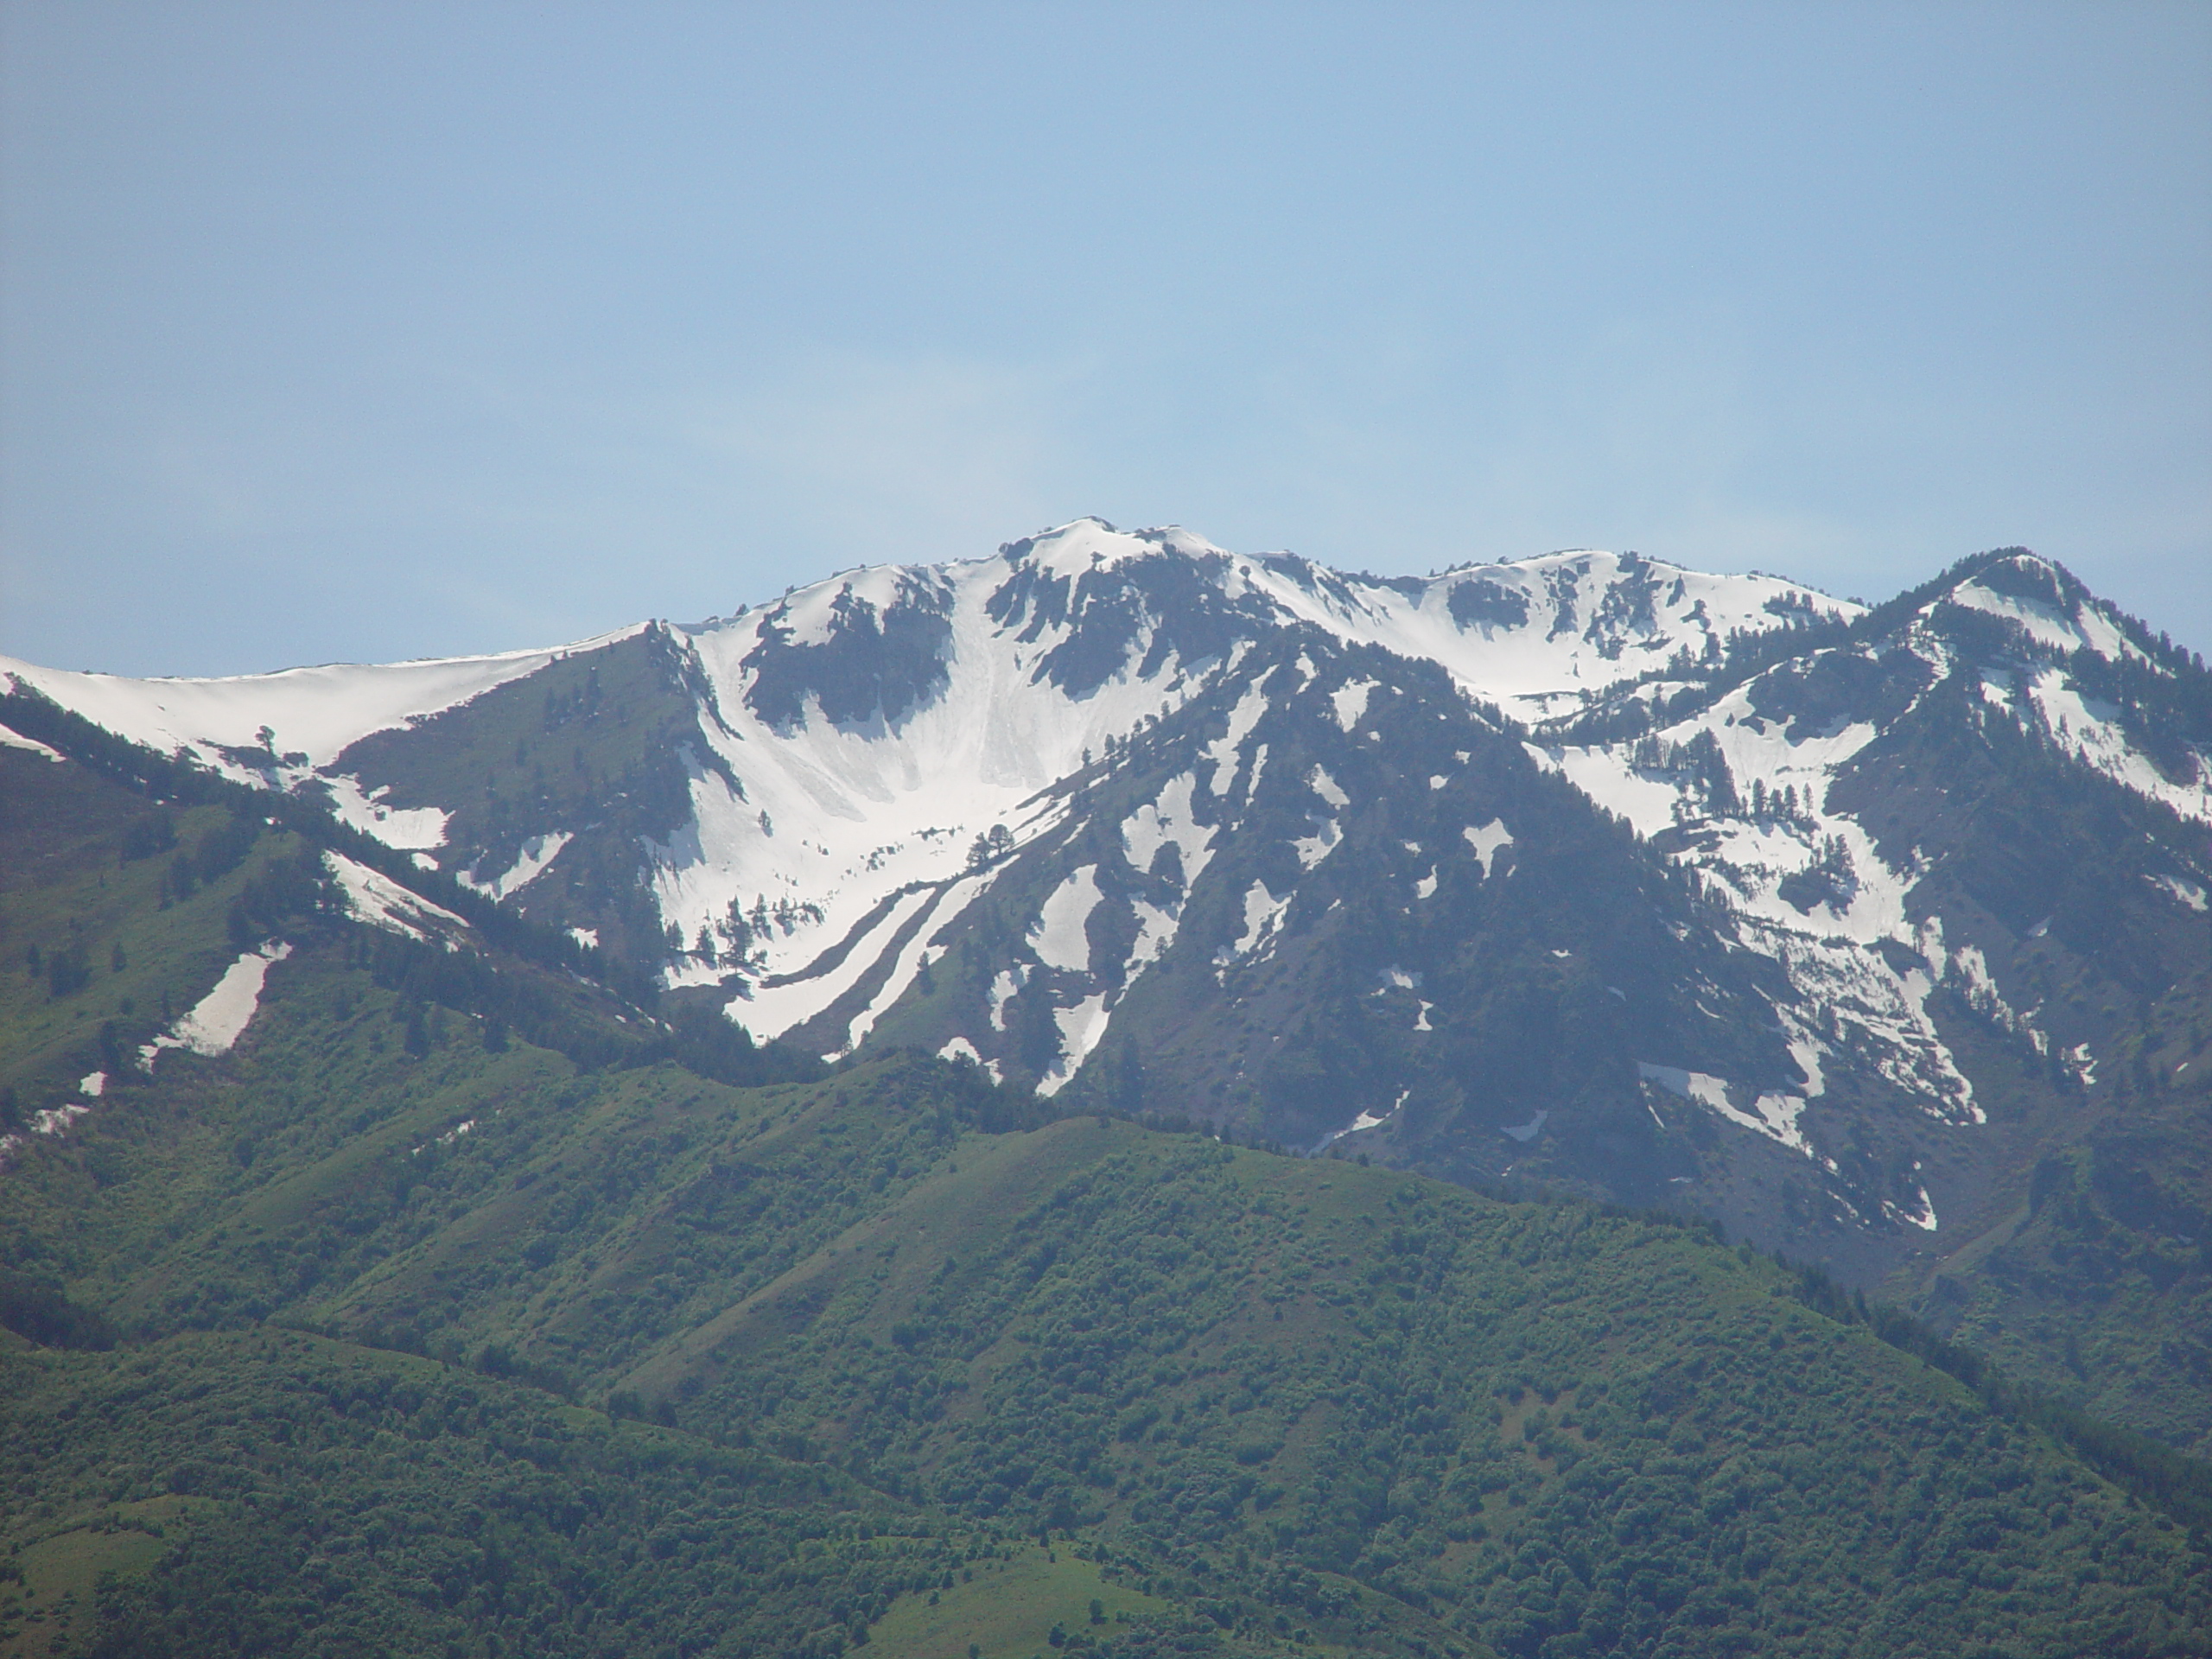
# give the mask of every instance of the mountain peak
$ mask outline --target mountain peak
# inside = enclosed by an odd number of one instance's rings
[[[1176,524],[1126,531],[1097,516],[1086,516],[1001,546],[1000,556],[1009,563],[1049,570],[1055,575],[1074,576],[1095,569],[1110,569],[1123,563],[1169,554],[1189,557],[1226,556],[1226,551],[1204,537]]]
[[[2023,548],[2003,548],[1960,563],[1940,579],[1921,612],[1926,615],[1945,602],[1998,620],[2018,639],[2043,652],[2066,655],[2083,649],[2112,663],[2149,660],[2144,643],[2129,636],[2144,631],[2118,608],[2099,599],[2063,564]]]

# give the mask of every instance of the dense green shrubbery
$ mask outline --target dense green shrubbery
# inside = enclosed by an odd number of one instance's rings
[[[2044,1450],[2037,1438],[1835,1324],[1800,1312],[1784,1276],[1673,1229],[1567,1205],[1504,1205],[1348,1169],[1126,1141],[1041,1197],[987,1260],[961,1256],[899,1287],[825,1287],[804,1332],[736,1362],[722,1383],[683,1408],[689,1423],[762,1412],[787,1435],[839,1426],[838,1455],[887,1488],[1034,1528],[1090,1529],[1121,1540],[1146,1588],[1212,1602],[1243,1635],[1328,1618],[1343,1586],[1364,1585],[1505,1652],[1958,1652],[1992,1641],[2038,1652],[2187,1650],[2158,1631],[2200,1628],[2208,1610],[2142,1552],[2161,1535]],[[1344,1183],[1361,1192],[1321,1221]]]
[[[302,1651],[734,1655],[798,1649],[832,1656],[857,1637],[898,1593],[934,1582],[965,1547],[953,1530],[822,1470],[557,1409],[542,1396],[438,1366],[365,1354],[296,1333],[236,1339],[179,1338],[133,1351],[95,1370],[82,1362],[11,1362],[5,1460],[12,1478],[60,1493],[93,1475],[96,1501],[124,1507],[166,1492],[201,1501],[167,1529],[178,1541],[157,1573],[114,1585],[101,1595],[93,1654],[184,1656]]]
[[[1797,1267],[1796,1294],[1806,1305],[1840,1322],[1865,1324],[1883,1340],[1961,1382],[1999,1415],[2044,1431],[2069,1446],[2107,1477],[2192,1528],[2212,1530],[2212,1465],[2181,1454],[2152,1438],[2094,1417],[2069,1402],[2005,1377],[1976,1351],[1943,1338],[1924,1322],[1891,1306],[1867,1300],[1862,1292],[1847,1295],[1816,1267]]]

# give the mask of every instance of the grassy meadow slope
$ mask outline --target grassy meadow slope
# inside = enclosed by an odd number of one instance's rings
[[[1,1175],[1,1486],[0,1651],[840,1655],[864,1643],[888,1655],[1390,1654],[2192,1654],[2212,1640],[2211,1560],[2186,1482],[2120,1487],[2024,1418],[1805,1298],[1796,1275],[1694,1228],[1565,1202],[1508,1201],[1343,1160],[1295,1160],[1088,1112],[1058,1118],[973,1069],[898,1051],[830,1071],[692,1039],[582,981],[522,960],[400,941],[344,918],[306,876],[300,834],[194,807],[162,855],[131,857],[149,803],[72,767],[22,755],[58,809],[10,813],[0,899],[5,1077],[18,1104],[67,1097],[108,1025],[189,1006],[265,930],[291,942],[238,1046],[121,1075],[58,1134],[24,1133]],[[30,978],[21,944],[83,938],[88,977]]]

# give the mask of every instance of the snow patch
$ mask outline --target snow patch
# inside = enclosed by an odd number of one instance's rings
[[[957,917],[975,894],[990,883],[988,873],[976,873],[950,884],[934,897],[929,911],[908,938],[883,985],[850,1023],[841,1053],[856,1047],[873,1028],[881,1014],[895,1006],[925,967],[943,953],[934,943],[942,929],[931,926],[940,916],[949,920]]]
[[[574,838],[569,831],[556,831],[533,837],[522,844],[516,861],[505,873],[487,881],[480,881],[467,872],[459,873],[456,878],[462,885],[501,901],[537,879]]]
[[[1788,1051],[1808,1080],[1806,1092],[1807,1099],[1818,1098],[1825,1093],[1825,1081],[1821,1061],[1823,1052],[1821,1046],[1807,1035],[1800,1035],[1787,1044]]]
[[[2177,783],[2165,777],[2131,741],[2113,705],[2085,698],[2069,682],[2063,671],[2052,666],[2036,674],[2026,688],[2056,741],[2078,761],[2136,793],[2165,804],[2180,815],[2202,823],[2212,823],[2212,766],[2200,756],[2192,783]]]
[[[995,976],[988,994],[988,1008],[989,1022],[994,1030],[1005,1031],[1005,1004],[1025,984],[1028,970],[1027,964],[1018,964],[1013,969],[1001,970]]]
[[[1681,1068],[1637,1062],[1639,1077],[1683,1099],[1697,1102],[1742,1127],[1812,1156],[1812,1150],[1797,1123],[1807,1102],[1799,1096],[1772,1093],[1760,1095],[1749,1113],[1734,1104],[1726,1079]]]
[[[1495,855],[1500,849],[1513,846],[1513,838],[1500,819],[1494,819],[1484,825],[1465,827],[1463,834],[1480,863],[1485,880],[1491,875]]]
[[[349,775],[323,779],[333,812],[340,821],[397,850],[416,850],[420,863],[421,852],[443,845],[450,813],[434,806],[404,809],[385,806],[379,798],[389,791],[387,785],[365,794],[358,778]]]
[[[472,1117],[461,1121],[431,1140],[410,1148],[410,1156],[417,1156],[434,1147],[449,1147],[459,1140],[474,1133],[478,1126],[478,1120]]]
[[[1196,823],[1193,812],[1196,774],[1185,772],[1168,781],[1154,802],[1145,804],[1121,824],[1120,835],[1124,852],[1133,869],[1147,873],[1160,847],[1171,843],[1177,848],[1185,888],[1193,886],[1212,855],[1211,848],[1217,829]]]
[[[1341,842],[1340,831],[1335,819],[1310,820],[1317,823],[1313,835],[1293,839],[1291,844],[1303,868],[1311,869],[1331,854]]]
[[[2143,653],[2088,602],[2064,610],[2053,602],[1993,591],[1978,579],[1954,588],[1948,597],[1962,607],[2005,620],[2021,627],[2038,645],[2063,654],[2084,646],[2109,660],[2143,659]]]
[[[1096,865],[1084,865],[1069,875],[1046,899],[1031,931],[1033,947],[1039,962],[1049,967],[1074,971],[1088,969],[1090,950],[1086,936],[1086,922],[1103,896],[1096,880]]]
[[[0,725],[0,747],[26,751],[55,762],[62,762],[65,758],[60,753],[45,743],[24,736],[3,725]]]
[[[1247,799],[1255,794],[1269,753],[1269,744],[1262,742],[1255,749],[1250,771],[1246,784]]]
[[[2163,874],[2153,874],[2146,879],[2173,899],[2194,911],[2203,914],[2212,906],[2212,902],[2203,887],[2182,878]]]
[[[2088,1042],[2082,1041],[2063,1052],[2063,1061],[2084,1089],[2095,1085],[2097,1061]]]
[[[349,914],[362,922],[419,941],[428,941],[434,931],[446,936],[445,942],[450,949],[453,942],[448,934],[467,930],[465,919],[404,888],[384,874],[334,851],[326,851],[325,863],[340,887]]]
[[[1176,936],[1179,928],[1179,909],[1164,909],[1138,899],[1132,904],[1139,923],[1139,931],[1123,971],[1124,984],[1133,983],[1135,977],[1162,955]]]
[[[2033,1024],[2031,1016],[2015,1010],[2002,995],[1980,947],[1964,944],[1946,955],[1940,918],[1930,917],[1921,931],[1923,954],[1942,982],[1957,991],[1972,1008],[2002,1028],[2028,1039],[2040,1054],[2048,1052],[2048,1037]]]
[[[963,1058],[976,1064],[996,1083],[1001,1080],[997,1060],[986,1060],[965,1037],[956,1035],[938,1050],[938,1058],[949,1060]]]
[[[744,1026],[758,1041],[770,1041],[798,1027],[834,1004],[880,961],[887,941],[898,936],[901,927],[940,895],[933,887],[901,893],[878,918],[865,935],[853,940],[841,961],[817,972],[808,969],[782,982],[764,982],[742,988],[725,1007],[725,1014]]]
[[[1395,1117],[1402,1108],[1410,1093],[1410,1090],[1402,1090],[1389,1109],[1380,1115],[1363,1110],[1345,1127],[1325,1135],[1310,1149],[1308,1156],[1317,1154],[1346,1136],[1381,1127]]]
[[[141,1068],[150,1071],[159,1053],[168,1048],[183,1048],[210,1058],[230,1051],[257,1011],[269,967],[291,955],[290,944],[279,941],[241,956],[199,1002],[165,1033],[138,1051]]]
[[[1938,1230],[1939,1222],[1925,1185],[1916,1185],[1916,1205],[1911,1211],[1885,1200],[1882,1206],[1885,1214],[1891,1219],[1932,1232]]]
[[[1500,1133],[1523,1144],[1532,1141],[1541,1130],[1550,1114],[1548,1109],[1540,1109],[1529,1121],[1524,1124],[1502,1128]]]
[[[1217,797],[1228,795],[1235,781],[1239,748],[1267,708],[1268,697],[1262,687],[1254,684],[1243,693],[1230,715],[1226,733],[1202,752],[1213,766],[1210,788]],[[1256,784],[1258,769],[1255,762],[1253,780]]]
[[[1348,683],[1329,695],[1338,722],[1343,733],[1350,734],[1356,728],[1363,715],[1372,692],[1377,688],[1379,682],[1372,679],[1361,679]]]
[[[1037,1093],[1048,1096],[1054,1095],[1071,1079],[1105,1033],[1109,1023],[1103,992],[1088,996],[1071,1007],[1056,1009],[1053,1015],[1060,1034],[1062,1053],[1053,1069],[1038,1084]]]
[[[1238,940],[1216,953],[1215,963],[1221,966],[1252,953],[1276,931],[1293,896],[1288,894],[1281,899],[1273,898],[1263,880],[1255,880],[1245,894],[1243,903],[1244,927]]]

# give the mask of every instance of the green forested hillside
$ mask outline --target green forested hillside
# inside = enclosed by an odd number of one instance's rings
[[[63,1649],[105,1654],[553,1652],[703,1651],[734,1642],[774,1652],[825,1626],[839,1639],[868,1611],[962,1560],[963,1535],[835,1474],[568,1407],[556,1399],[432,1362],[353,1349],[290,1331],[171,1338],[106,1354],[8,1357],[8,1444],[18,1483],[37,1493],[10,1516],[26,1590],[77,1589]],[[62,1609],[22,1619],[20,1601],[0,1625],[16,1651],[48,1652]]]
[[[1690,1228],[1568,1203],[1491,1198],[1344,1160],[1297,1160],[1089,1113],[1058,1119],[973,1070],[902,1052],[832,1071],[709,1044],[570,976],[497,953],[404,942],[334,913],[302,831],[181,812],[169,860],[232,836],[183,897],[130,837],[151,803],[18,751],[54,810],[16,814],[0,890],[0,1062],[20,1129],[1,1177],[0,1535],[16,1576],[0,1586],[0,1650],[17,1652],[883,1655],[1221,1654],[2196,1654],[2212,1643],[2212,1563],[2183,1465],[2123,1489],[2010,1406],[1996,1410],[1772,1262]],[[289,941],[241,1043],[226,1055],[171,1052],[84,1100],[81,1076],[181,1010],[268,929]],[[28,941],[83,939],[86,978],[28,973]],[[73,1093],[91,1109],[48,1135],[29,1116]]]

